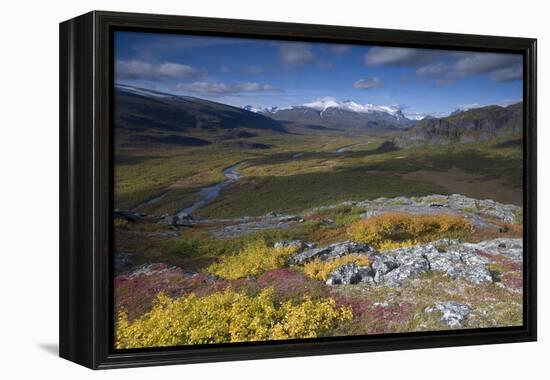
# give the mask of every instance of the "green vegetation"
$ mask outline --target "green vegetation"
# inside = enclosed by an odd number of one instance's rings
[[[297,338],[312,338],[323,335],[340,323],[352,319],[352,311],[348,308],[336,306],[336,302],[330,298],[314,300],[307,297],[297,302],[277,302],[272,289],[267,288],[254,297],[228,289],[199,299],[193,294],[176,299],[171,299],[162,293],[158,295],[152,310],[134,321],[129,321],[125,311],[119,312],[116,329],[116,348],[120,349],[150,347],[157,347],[196,344],[240,342],[290,339]]]
[[[244,149],[223,140],[204,147],[159,148],[153,149],[126,147],[117,149],[115,176],[115,200],[117,209],[131,209],[138,207],[139,211],[156,214],[173,213],[197,200],[199,189],[224,180],[222,170],[235,162],[247,160],[240,170],[243,176],[239,181],[224,189],[219,199],[196,211],[203,217],[233,217],[245,215],[257,215],[270,211],[298,213],[309,208],[345,200],[358,200],[381,197],[404,196],[420,196],[437,193],[444,194],[458,193],[478,198],[489,198],[505,203],[521,204],[522,152],[520,145],[503,142],[460,144],[445,146],[430,146],[392,151],[382,151],[378,149],[385,137],[365,134],[354,137],[317,135],[267,134],[257,135],[251,142],[269,145],[271,149]],[[344,154],[333,154],[336,147],[352,145]],[[300,158],[292,158],[295,152],[304,153]],[[369,145],[360,144],[369,139]],[[197,135],[201,139],[207,136]]]
[[[523,212],[521,211],[517,211],[514,216],[514,223],[518,225],[524,224],[523,223]]]

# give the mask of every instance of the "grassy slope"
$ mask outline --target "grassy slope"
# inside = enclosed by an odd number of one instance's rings
[[[213,217],[229,217],[245,215],[260,215],[272,210],[282,212],[300,212],[311,207],[351,199],[362,199],[403,195],[410,196],[438,193],[460,193],[479,198],[488,198],[507,203],[521,204],[522,162],[521,148],[516,145],[480,144],[423,147],[389,152],[380,152],[375,150],[385,138],[379,136],[365,135],[352,137],[342,136],[267,134],[240,141],[270,144],[272,149],[239,149],[234,146],[235,140],[219,141],[207,147],[193,148],[175,148],[159,150],[128,148],[118,150],[116,171],[116,206],[124,209],[133,208],[146,200],[163,193],[167,194],[156,203],[141,207],[140,211],[158,214],[177,211],[194,201],[200,188],[223,180],[222,169],[234,163],[246,159],[242,169],[243,179],[223,190],[221,197],[198,211],[199,215]],[[334,149],[351,144],[343,154],[335,154]],[[291,156],[299,151],[304,155],[296,160]]]

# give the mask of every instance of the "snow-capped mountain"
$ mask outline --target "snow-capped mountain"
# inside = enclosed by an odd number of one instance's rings
[[[395,117],[395,118],[400,119],[405,117],[402,113],[400,108],[393,106],[381,106],[370,103],[362,104],[357,103],[350,100],[339,101],[332,97],[324,97],[309,103],[302,104],[301,106],[315,109],[321,112],[324,112],[331,108],[353,112],[360,113],[385,113]]]
[[[399,107],[393,106],[383,106],[370,103],[362,104],[349,100],[340,101],[332,97],[324,97],[311,102],[287,107],[262,107],[244,106],[246,110],[259,113],[289,125],[298,125],[307,126],[314,129],[356,129],[379,128],[401,129],[409,127],[414,124],[416,119],[408,119]]]
[[[403,114],[407,119],[417,121],[419,121],[429,116],[429,114],[418,112],[407,112]]]
[[[251,105],[247,105],[242,107],[244,109],[251,112],[258,113],[267,113],[265,114],[275,113],[280,110],[283,109],[289,109],[287,108],[283,108],[274,106],[272,107],[255,107]]]

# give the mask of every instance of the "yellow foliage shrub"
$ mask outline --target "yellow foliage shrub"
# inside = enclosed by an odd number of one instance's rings
[[[281,248],[268,247],[264,240],[257,240],[247,245],[237,255],[222,257],[220,261],[213,264],[206,268],[206,271],[227,279],[234,279],[243,278],[251,275],[254,276],[273,269],[279,268],[284,266],[289,255],[296,252],[297,247],[293,246]]]
[[[347,228],[347,233],[350,238],[357,242],[370,244],[379,249],[392,249],[446,237],[451,238],[460,238],[470,236],[474,231],[474,227],[467,219],[459,216],[449,214],[425,215],[411,215],[403,213],[388,213],[355,222]]]
[[[303,265],[303,271],[308,277],[324,281],[326,281],[331,273],[337,268],[343,265],[351,263],[355,263],[361,266],[368,266],[370,262],[367,256],[361,255],[348,255],[342,256],[329,261],[322,261],[317,258]]]
[[[127,220],[123,218],[118,217],[114,219],[114,227],[120,228],[124,228],[128,226],[128,224],[129,224]]]
[[[376,247],[378,250],[383,251],[409,247],[418,243],[414,240],[395,241],[389,240],[384,240],[377,244]]]
[[[282,303],[275,301],[273,288],[267,288],[254,297],[228,289],[199,299],[193,294],[175,299],[170,298],[162,293],[158,294],[152,310],[131,322],[124,311],[119,312],[116,327],[116,348],[122,349],[217,343],[241,342],[303,338],[313,338],[326,333],[342,322],[352,319],[352,312],[350,308],[338,307],[332,298],[313,300],[307,297],[299,302],[286,301]]]

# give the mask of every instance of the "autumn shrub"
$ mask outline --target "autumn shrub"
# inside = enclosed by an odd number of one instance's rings
[[[278,248],[268,246],[264,239],[258,239],[247,244],[238,254],[221,257],[219,261],[210,265],[206,268],[206,272],[213,273],[221,277],[228,279],[233,279],[244,278],[248,276],[255,276],[267,271],[279,268],[284,266],[289,255],[296,252],[298,247],[294,246]]]
[[[118,217],[116,219],[115,217],[113,224],[114,222],[114,227],[119,228],[123,228],[127,227],[129,223],[126,219]]]
[[[442,238],[465,238],[474,233],[474,226],[465,218],[460,216],[448,214],[426,215],[411,215],[403,213],[387,213],[356,222],[349,226],[347,230],[348,236],[355,241],[370,244],[380,249],[389,249],[401,247]]]
[[[337,268],[343,265],[351,263],[355,263],[361,266],[368,266],[370,263],[368,257],[364,255],[348,255],[344,256],[338,257],[332,260],[323,261],[317,258],[303,265],[303,271],[308,277],[324,281],[326,281],[331,273]]]
[[[125,311],[120,311],[117,316],[115,348],[120,349],[218,343],[276,340],[299,338],[313,338],[326,334],[341,322],[352,319],[351,307],[338,307],[332,298],[313,300],[307,297],[297,301],[276,302],[272,287],[264,290],[256,296],[251,296],[228,289],[199,299],[194,294],[173,299],[162,293],[158,294],[151,311],[130,322]]]

